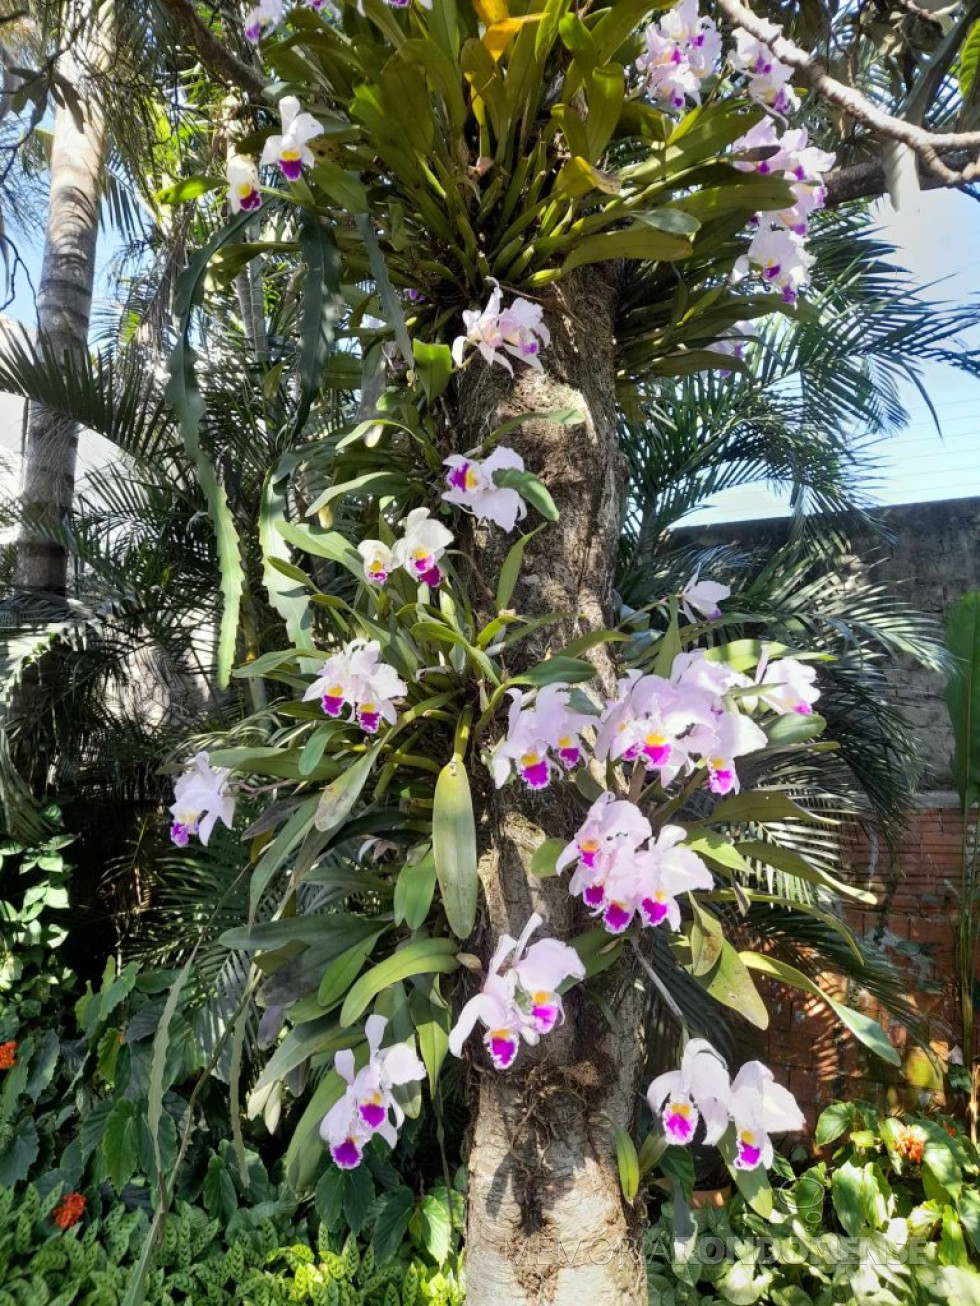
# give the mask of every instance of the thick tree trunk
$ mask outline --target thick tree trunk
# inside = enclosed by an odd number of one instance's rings
[[[60,105],[56,110],[50,165],[50,200],[38,300],[38,332],[57,358],[86,350],[95,270],[100,193],[102,189],[106,136],[100,89],[93,88],[93,79],[108,68],[112,55],[112,5],[82,3],[69,9],[68,28],[76,34],[59,60],[58,74],[75,88],[83,122],[76,122],[69,107]],[[61,544],[50,538],[46,529],[65,524],[73,498],[79,428],[40,404],[30,404],[22,501],[23,522],[17,548],[14,584],[22,589],[60,594],[66,592],[67,552]]]
[[[622,1202],[612,1126],[632,1126],[643,1056],[639,1002],[631,976],[609,972],[603,995],[616,1015],[614,1030],[581,992],[568,996],[566,1025],[544,1038],[537,1049],[522,1048],[515,1070],[498,1074],[479,1053],[474,1055],[475,1120],[470,1141],[466,1279],[470,1306],[548,1303],[557,1306],[629,1306],[646,1302],[645,1275],[639,1251],[638,1218]],[[463,375],[459,399],[460,447],[469,447],[516,413],[579,409],[585,421],[570,427],[532,419],[506,440],[550,489],[562,516],[529,544],[513,605],[522,615],[568,614],[520,646],[508,669],[513,673],[579,634],[608,625],[626,474],[616,437],[613,317],[620,276],[619,265],[607,265],[569,278],[547,318],[554,339],[543,355],[544,375],[520,367],[512,384],[501,369],[474,362]],[[545,918],[541,933],[566,940],[589,923],[567,891],[566,877],[536,878],[529,872],[530,857],[545,837],[571,837],[582,816],[566,781],[534,796],[517,782],[496,793],[487,781],[478,781],[482,831],[481,876],[488,906],[489,930],[479,949],[484,958],[501,932],[519,933],[533,909]],[[510,540],[478,531],[473,552],[491,589]],[[594,656],[599,681],[610,690],[614,671],[602,648]]]

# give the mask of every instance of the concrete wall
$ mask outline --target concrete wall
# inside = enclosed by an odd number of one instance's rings
[[[951,790],[952,736],[943,696],[944,678],[909,661],[891,673],[899,702],[919,740],[925,766],[919,802],[901,845],[892,851],[869,830],[854,828],[847,853],[854,880],[877,895],[876,907],[845,908],[845,920],[856,935],[877,942],[906,975],[908,997],[936,1058],[934,1062],[866,990],[830,975],[823,976],[824,989],[882,1023],[902,1060],[894,1069],[862,1048],[819,1001],[774,985],[765,990],[772,1021],[759,1052],[796,1096],[811,1122],[833,1098],[875,1100],[881,1107],[921,1109],[944,1099],[943,1066],[957,1056],[961,1032],[954,963],[963,833],[958,800]],[[851,575],[865,574],[896,589],[910,605],[934,617],[943,627],[953,604],[968,590],[980,588],[980,497],[891,507],[882,514],[888,538],[852,531],[854,551],[843,563]],[[745,550],[773,550],[785,543],[788,523],[784,518],[734,523],[677,531],[681,541],[703,547],[729,545]]]
[[[944,627],[950,608],[968,590],[980,588],[980,497],[955,500],[894,506],[883,511],[882,518],[890,540],[864,531],[853,532],[854,554],[844,563],[853,573],[868,572],[875,581],[894,587],[910,605],[936,618]],[[921,743],[925,769],[921,784],[924,790],[948,790],[951,786],[952,737],[943,698],[943,677],[909,662],[891,674],[902,706]],[[746,549],[777,548],[786,541],[787,519],[766,519],[678,530],[675,535],[683,541],[705,547],[726,544]]]

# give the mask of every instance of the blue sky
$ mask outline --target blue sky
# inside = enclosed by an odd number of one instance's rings
[[[924,370],[923,380],[939,418],[939,432],[925,402],[910,384],[906,397],[911,422],[903,432],[880,443],[876,449],[876,468],[867,488],[880,503],[898,503],[980,495],[980,383],[951,368],[935,367]],[[963,302],[980,296],[980,203],[954,191],[925,191],[897,214],[886,200],[879,203],[878,214],[883,233],[898,247],[898,258],[928,290],[929,296],[939,301]],[[785,513],[787,504],[762,483],[722,492],[712,503],[685,519],[685,524],[765,517]],[[33,327],[35,319],[33,299],[21,273],[16,301],[7,309],[7,314]],[[100,239],[103,255],[96,287],[96,300],[110,292],[103,269],[116,244],[111,234]],[[39,248],[22,243],[20,248],[36,286],[39,276]]]
[[[879,443],[875,450],[876,468],[867,488],[880,503],[901,503],[980,495],[980,383],[951,367],[935,366],[923,370],[923,381],[939,419],[939,432],[928,406],[910,383],[904,397],[911,418],[905,431]],[[924,192],[897,213],[886,200],[879,203],[878,216],[883,234],[897,246],[897,258],[927,289],[930,299],[958,303],[980,297],[980,203],[958,192],[934,191]],[[786,513],[785,501],[761,484],[741,487],[719,494],[711,504],[685,519],[685,525],[765,517]]]

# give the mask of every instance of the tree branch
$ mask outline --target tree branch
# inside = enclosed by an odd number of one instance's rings
[[[969,161],[959,172],[951,168],[943,157],[952,151],[980,152],[980,132],[934,132],[881,110],[856,89],[832,77],[818,61],[788,38],[773,24],[757,16],[739,0],[717,0],[717,7],[732,24],[745,30],[769,47],[777,59],[794,70],[800,80],[826,101],[843,110],[855,120],[870,128],[877,136],[904,144],[912,150],[945,186],[962,186],[980,177],[980,160]]]
[[[191,0],[157,0],[161,8],[172,20],[185,40],[209,73],[224,85],[239,88],[255,99],[262,100],[266,87],[264,79],[251,67],[240,59],[217,38],[197,13]]]

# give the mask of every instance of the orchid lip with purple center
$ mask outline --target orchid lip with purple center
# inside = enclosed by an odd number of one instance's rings
[[[710,772],[708,785],[710,792],[717,794],[728,794],[733,787],[735,778],[734,771],[730,769],[714,769]]]
[[[744,1168],[753,1168],[757,1166],[761,1159],[761,1148],[755,1146],[741,1139],[738,1146],[738,1159]]]
[[[339,1168],[344,1169],[355,1169],[361,1162],[361,1150],[354,1139],[348,1138],[341,1144],[331,1148],[332,1157]]]
[[[664,1127],[668,1135],[680,1143],[687,1143],[694,1134],[694,1125],[689,1114],[679,1111],[668,1111],[664,1118]]]
[[[190,836],[190,831],[187,825],[181,822],[174,822],[171,826],[170,835],[172,842],[179,847],[183,847],[187,846]]]
[[[292,181],[298,180],[302,174],[302,161],[299,159],[287,159],[279,158],[279,166],[283,174],[287,180]]]
[[[542,789],[548,786],[550,777],[547,759],[541,759],[531,764],[520,768],[521,776],[530,789]]]
[[[595,861],[598,851],[598,847],[591,847],[586,844],[581,844],[579,848],[580,859],[583,865],[592,870],[595,865]]]
[[[794,709],[795,713],[802,715],[811,715],[813,712],[812,706],[808,703],[802,701],[796,705]]]
[[[422,582],[431,588],[436,588],[441,583],[442,575],[439,566],[434,564],[422,574],[420,578]]]
[[[578,746],[561,748],[557,751],[560,759],[567,769],[572,769],[580,764],[582,760],[582,755],[581,750]]]
[[[605,895],[602,885],[594,884],[586,887],[582,894],[584,902],[591,907],[600,907],[604,900]]]
[[[257,210],[261,207],[261,197],[257,190],[252,188],[247,195],[240,200],[240,208],[245,211],[251,212]]]
[[[641,911],[648,925],[655,928],[666,918],[668,909],[666,904],[660,901],[648,898],[643,900],[641,904]]]
[[[360,1104],[358,1109],[361,1117],[374,1131],[384,1122],[387,1113],[383,1104],[374,1101]]]
[[[358,716],[358,721],[364,733],[373,734],[377,732],[380,720],[380,712],[376,710],[372,711],[359,711]]]
[[[491,1057],[496,1067],[500,1069],[507,1069],[512,1063],[517,1053],[517,1040],[512,1036],[498,1034],[490,1036],[488,1043]]]
[[[540,1033],[547,1033],[556,1025],[561,1013],[561,1008],[558,1002],[550,1000],[550,995],[542,992],[535,994],[532,1001],[531,1012],[536,1031]]]
[[[324,712],[331,717],[338,717],[342,711],[345,701],[342,696],[327,694],[322,695],[322,704]]]
[[[656,767],[663,766],[669,759],[671,752],[671,747],[667,742],[660,744],[648,744],[644,745],[642,751],[649,765]]]
[[[467,489],[467,475],[471,465],[465,462],[462,466],[452,468],[449,473],[448,477],[448,481],[451,488],[465,492]]]
[[[603,919],[604,926],[609,932],[618,934],[626,929],[632,918],[632,914],[624,905],[614,902],[609,904],[604,914]]]
[[[260,23],[255,23],[246,28],[244,34],[247,40],[252,43],[257,43],[261,40],[262,27]]]

